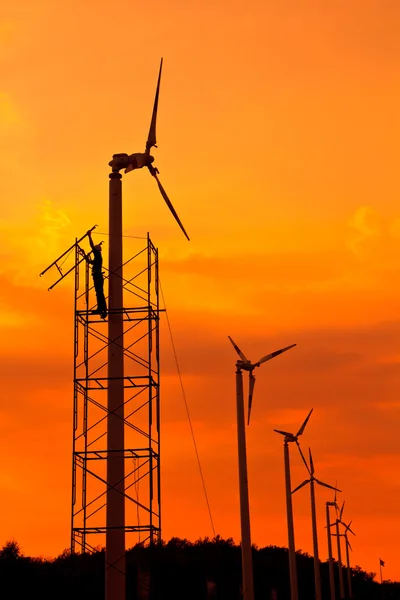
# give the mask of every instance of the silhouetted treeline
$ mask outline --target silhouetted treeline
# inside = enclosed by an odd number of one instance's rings
[[[214,581],[216,595],[210,596],[219,600],[240,600],[241,564],[240,547],[234,544],[232,539],[223,540],[218,536],[212,540],[206,538],[193,543],[173,537],[168,543],[162,542],[152,547],[135,546],[127,552],[127,600],[136,600],[147,597],[138,595],[138,573],[151,573],[151,600],[204,600],[207,596],[207,581]],[[11,541],[6,543],[0,551],[0,599],[5,600],[26,600],[31,597],[43,600],[104,600],[104,549],[92,554],[71,555],[69,551],[65,551],[55,559],[32,558],[23,555],[17,542]],[[275,589],[277,600],[290,600],[288,553],[286,548],[269,546],[264,548],[254,548],[253,553],[255,589],[255,600],[270,600]],[[400,600],[400,583],[387,581],[381,586],[374,579],[375,574],[365,572],[358,566],[352,569],[353,595],[355,600]],[[300,600],[312,600],[314,596],[313,559],[307,553],[297,552],[297,558]],[[329,584],[328,563],[321,563],[321,575],[324,600],[329,600]],[[335,573],[337,578],[337,564],[335,564]]]

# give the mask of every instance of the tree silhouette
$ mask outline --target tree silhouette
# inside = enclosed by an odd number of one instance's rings
[[[205,600],[207,596],[207,582],[213,582],[217,600],[240,600],[241,568],[241,549],[231,538],[225,539],[218,536],[213,539],[205,538],[194,542],[174,537],[167,542],[161,541],[150,547],[139,544],[127,551],[127,599],[139,600],[140,574],[150,574],[150,600]],[[67,549],[54,559],[35,558],[24,556],[17,541],[12,540],[6,542],[0,550],[0,599],[5,600],[24,600],[37,597],[43,600],[104,600],[104,570],[105,558],[104,547],[91,554],[72,554]],[[254,582],[256,600],[270,599],[275,592],[279,600],[290,600],[288,557],[288,548],[269,546],[262,548],[253,547]],[[385,581],[382,586],[374,581],[375,573],[367,573],[357,566],[352,569],[354,600],[400,600],[400,582]],[[306,553],[300,551],[296,553],[298,570],[300,600],[308,600],[314,596],[313,558]],[[329,574],[327,562],[321,562],[321,573],[323,600],[329,600]],[[337,562],[334,569],[337,577]]]

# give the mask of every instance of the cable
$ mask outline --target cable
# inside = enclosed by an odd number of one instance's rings
[[[208,510],[209,515],[214,538],[216,537],[213,519],[204,478],[194,432],[191,420],[187,401],[182,379],[174,342],[169,319],[163,291],[160,279],[159,280],[159,284],[164,307],[172,346],[177,370],[185,406],[190,428],[194,446],[203,488]]]
[[[64,259],[59,266],[60,270],[61,268],[64,264],[71,254],[74,248],[73,246]]]

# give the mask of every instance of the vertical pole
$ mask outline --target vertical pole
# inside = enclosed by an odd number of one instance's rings
[[[238,453],[239,475],[240,509],[241,523],[242,580],[243,594],[244,600],[254,600],[253,577],[250,523],[248,487],[246,448],[245,419],[244,413],[243,390],[243,382],[242,373],[239,367],[237,367],[236,376],[237,416]]]
[[[122,249],[122,195],[121,174],[113,171],[110,175],[109,194],[109,272],[108,359],[107,436],[107,481],[106,536],[105,593],[105,600],[125,600],[125,510],[124,451],[124,378],[123,325],[123,292],[122,269],[123,260]]]
[[[313,547],[314,555],[314,568],[315,590],[315,594],[316,600],[322,600],[321,591],[320,566],[319,562],[318,541],[317,533],[316,512],[314,481],[311,477],[310,486],[311,505],[312,519]]]
[[[298,600],[298,590],[297,571],[295,549],[293,514],[291,487],[290,470],[289,447],[288,443],[285,438],[284,445],[284,458],[285,476],[286,498],[287,517],[288,535],[289,566],[291,593],[291,600]]]
[[[152,364],[152,332],[153,326],[151,300],[151,250],[149,232],[147,235],[147,299],[148,343],[148,392],[149,412],[148,416],[149,424],[148,434],[149,446],[149,472],[150,478],[149,503],[150,511],[149,515],[150,523],[150,544],[153,544],[153,502],[154,488],[153,484],[155,475],[154,473],[153,458],[152,426],[153,414],[153,387]]]
[[[84,455],[82,469],[82,497],[83,519],[82,548],[84,554],[86,551],[86,545],[87,541],[86,537],[87,517],[87,481],[88,459],[88,400],[89,396],[88,392],[89,386],[89,265],[85,260],[85,305],[86,311],[84,325],[84,354],[85,376],[84,402],[83,409],[83,427],[84,449]]]
[[[75,273],[74,308],[74,390],[73,424],[73,432],[72,453],[73,457],[72,462],[72,496],[71,519],[71,553],[76,552],[75,533],[74,529],[75,525],[76,484],[76,458],[75,454],[76,448],[76,431],[78,424],[78,394],[76,380],[76,373],[78,350],[79,323],[77,317],[77,299],[79,288],[79,260],[78,243],[76,237],[75,242]]]
[[[348,541],[347,539],[347,535],[345,535],[346,547],[346,554],[347,570],[348,590],[348,595],[350,600],[353,598],[352,587],[352,580],[350,564],[349,547]]]
[[[329,502],[326,502],[326,514],[327,532],[328,546],[329,568],[330,594],[331,600],[335,600],[335,587],[334,574],[333,561],[332,548],[331,533],[330,514],[329,510],[330,506]]]
[[[380,582],[382,586],[383,581],[382,574],[382,568],[381,559],[380,562]]]
[[[158,446],[157,449],[158,454],[157,459],[157,483],[158,505],[158,526],[159,527],[158,538],[159,542],[162,538],[162,528],[161,495],[160,446],[160,365],[160,355],[159,348],[160,344],[159,333],[159,317],[160,313],[159,298],[159,277],[158,254],[158,249],[153,247],[155,264],[155,284],[156,306],[156,322],[155,320],[156,328],[155,338],[156,348],[157,382],[156,395],[156,421]]]
[[[337,518],[336,523],[336,534],[337,540],[338,560],[339,578],[340,596],[340,600],[344,600],[345,596],[344,588],[343,575],[342,563],[341,556],[341,546],[339,530],[339,522]]]

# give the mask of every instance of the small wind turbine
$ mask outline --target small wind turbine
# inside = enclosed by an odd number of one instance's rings
[[[263,357],[255,363],[250,362],[235,343],[229,335],[228,337],[240,358],[236,363],[236,392],[237,414],[238,453],[239,471],[240,512],[241,518],[242,573],[243,583],[243,598],[246,600],[254,600],[253,574],[252,565],[250,521],[248,488],[247,469],[245,425],[244,403],[243,398],[243,384],[242,369],[249,372],[248,422],[250,422],[250,415],[255,382],[255,378],[252,371],[263,363],[296,346],[296,343],[267,355]]]
[[[314,570],[315,588],[316,600],[322,600],[320,569],[318,547],[318,540],[317,529],[316,512],[315,493],[314,484],[317,483],[320,485],[340,492],[341,490],[319,480],[314,475],[314,466],[311,451],[309,448],[309,452],[310,468],[307,464],[302,453],[299,444],[298,446],[299,450],[310,476],[310,478],[304,481],[291,492],[293,494],[304,486],[310,483],[311,512],[312,516],[313,549],[314,555]]]
[[[380,582],[382,586],[383,581],[382,568],[383,567],[385,566],[385,561],[384,561],[380,558],[379,557],[380,565]]]
[[[187,239],[189,240],[189,237],[175,210],[166,193],[158,177],[159,172],[157,168],[152,165],[154,161],[154,157],[150,155],[151,147],[157,148],[156,128],[159,94],[162,70],[163,59],[161,59],[157,85],[150,127],[145,149],[145,153],[134,153],[130,155],[124,153],[120,154],[113,154],[113,160],[108,163],[112,168],[113,172],[119,172],[122,168],[126,174],[133,170],[147,167],[157,183],[160,192],[162,196],[174,217]]]
[[[345,537],[346,547],[346,556],[347,570],[348,590],[349,598],[351,599],[353,598],[352,585],[352,576],[350,564],[350,559],[349,550],[352,551],[352,548],[348,538],[348,532],[355,536],[356,534],[352,531],[351,526],[352,521],[348,524],[341,522],[344,527],[345,527],[343,535]]]
[[[326,501],[326,518],[327,526],[326,524],[327,531],[328,547],[329,569],[330,593],[331,600],[335,600],[335,587],[334,570],[332,548],[331,530],[330,513],[330,507],[336,507],[336,490],[335,493],[335,502]]]
[[[289,565],[291,592],[291,600],[298,600],[298,587],[296,561],[294,531],[293,516],[293,512],[291,492],[290,462],[289,453],[289,443],[293,442],[297,444],[298,448],[300,449],[298,437],[302,435],[313,411],[312,408],[305,420],[296,434],[291,433],[280,430],[274,429],[274,431],[284,436],[284,457],[285,479],[286,502],[287,514],[288,538],[289,561]]]
[[[335,526],[336,530],[337,544],[338,564],[339,582],[340,596],[340,600],[344,600],[345,596],[343,576],[343,568],[341,554],[341,547],[339,531],[339,527],[342,518],[345,502],[344,500],[340,510],[337,503],[336,494],[335,490],[334,503],[336,515],[336,520],[331,526]]]

